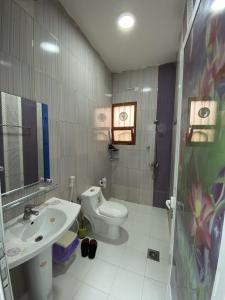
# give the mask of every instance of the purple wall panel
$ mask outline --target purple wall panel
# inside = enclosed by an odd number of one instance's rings
[[[24,171],[24,186],[38,181],[38,156],[37,133],[37,120],[36,103],[30,100],[22,99],[22,115],[23,137],[23,149]]]
[[[171,159],[172,137],[173,121],[174,105],[175,95],[176,73],[176,63],[169,63],[159,67],[158,86],[158,94],[157,115],[157,119],[159,122],[158,128],[159,132],[156,136],[156,155],[159,167],[156,173],[154,184],[154,188],[153,205],[156,207],[165,208],[165,200],[169,198],[170,181]]]

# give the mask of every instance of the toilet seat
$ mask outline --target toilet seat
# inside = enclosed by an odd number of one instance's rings
[[[100,205],[98,209],[100,214],[107,217],[116,218],[122,218],[126,216],[127,216],[128,212],[127,208],[124,206],[118,203],[110,201],[106,201],[101,205]]]

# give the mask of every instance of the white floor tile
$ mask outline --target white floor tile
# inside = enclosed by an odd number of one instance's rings
[[[99,290],[93,288],[87,285],[83,284],[80,289],[76,296],[75,296],[74,300],[106,300],[108,299],[108,295],[104,293]]]
[[[54,300],[141,300],[165,300],[166,285],[168,280],[168,271],[169,241],[168,218],[165,210],[140,205],[121,200],[113,199],[127,207],[130,215],[122,227],[128,232],[128,241],[121,245],[114,245],[102,241],[98,241],[98,247],[95,259],[82,258],[80,252],[80,247],[76,252],[77,257],[61,274],[53,279]],[[146,258],[148,248],[154,249],[160,251],[160,262],[155,262]]]
[[[128,271],[121,269],[119,269],[114,283],[111,292],[111,296],[119,300],[141,300],[141,299],[144,277]]]
[[[69,274],[73,276],[75,278],[81,280],[83,280],[86,275],[90,270],[93,264],[94,264],[94,260],[91,260],[86,257],[87,258],[85,258],[81,256],[77,256],[76,258],[68,269],[67,274]]]
[[[93,287],[98,289],[108,294],[112,286],[114,278],[115,278],[117,267],[111,264],[105,262],[97,258],[95,258],[94,263],[91,268],[89,272],[83,280],[86,283],[92,286]]]
[[[150,237],[158,239],[164,241],[168,242],[169,240],[169,230],[168,225],[166,226],[161,223],[162,224],[154,224],[154,225],[151,230],[150,235]]]
[[[97,257],[109,263],[116,265],[120,265],[121,261],[121,259],[125,250],[125,244],[119,245],[113,245],[102,242],[98,242],[98,244]]]
[[[169,264],[167,261],[161,260],[160,262],[156,262],[152,260],[148,259],[147,261],[146,268],[145,276],[146,276],[153,279],[167,284],[168,283],[169,271]]]
[[[143,252],[147,254],[147,250],[149,246],[149,244],[150,238],[148,236],[144,235],[143,235],[139,232],[132,232],[130,233],[129,234],[129,239],[127,243],[127,246]]]
[[[151,218],[154,222],[155,225],[160,226],[158,225],[166,226],[168,229],[168,224],[169,224],[168,220],[168,216],[166,215],[163,216],[157,213],[157,211],[151,214]]]
[[[139,204],[137,208],[137,214],[146,214],[148,215],[152,213],[153,212],[153,208],[152,206],[148,206]]]
[[[156,300],[165,300],[166,298],[166,285],[159,282],[157,282],[148,278],[145,278],[144,280],[144,284],[142,296],[142,300],[151,300],[149,299]]]
[[[132,248],[127,247],[123,254],[120,266],[125,269],[139,274],[144,276],[145,275],[145,271],[147,260],[146,255],[142,252]]]
[[[152,211],[154,215],[162,216],[163,217],[167,217],[168,213],[167,215],[167,209],[158,208],[156,207],[152,207]]]
[[[132,234],[132,232],[136,233],[140,235],[145,235],[149,237],[151,233],[152,225],[153,227],[152,222],[151,215],[149,214],[137,214],[133,219],[133,226],[134,227],[130,228]]]
[[[66,274],[58,276],[54,278],[53,279],[53,290],[54,300],[60,300],[64,299],[69,300],[75,299],[74,298],[78,291],[81,286],[81,282],[73,277]]]

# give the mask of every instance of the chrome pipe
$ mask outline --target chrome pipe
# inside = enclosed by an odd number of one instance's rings
[[[12,190],[9,191],[4,193],[1,195],[2,197],[7,196],[11,194],[25,189],[33,186],[38,185],[38,184],[43,182],[43,180],[40,180],[36,182],[25,186],[20,187],[16,189]]]

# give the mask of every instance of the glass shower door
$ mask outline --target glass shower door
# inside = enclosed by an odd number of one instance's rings
[[[172,300],[210,300],[213,288],[219,255],[225,208],[225,78],[225,8],[215,9],[215,0],[201,0],[198,9],[186,42],[183,48],[184,67],[183,74],[183,85],[179,168],[178,177],[175,235],[174,240],[173,267],[171,279]]]

